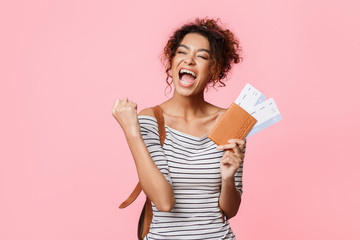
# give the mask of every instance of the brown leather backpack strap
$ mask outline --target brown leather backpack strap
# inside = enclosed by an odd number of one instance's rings
[[[147,234],[148,234],[152,220],[153,216],[152,206],[151,202],[149,198],[146,198],[146,201],[144,209],[145,210],[144,217],[142,225],[142,231],[141,236],[143,240]],[[166,134],[165,127],[165,123],[163,115],[163,111],[159,105],[152,107],[155,117],[157,119],[158,129],[159,136],[161,145],[163,146],[165,140]]]
[[[225,221],[224,214],[221,208],[219,206],[222,217],[223,224],[225,224]]]
[[[165,123],[163,115],[163,112],[160,106],[161,105],[156,105],[158,106],[152,107],[152,108],[154,112],[155,116],[155,117],[157,120],[159,136],[160,136],[160,142],[162,146],[163,146],[166,136]]]
[[[142,190],[140,183],[138,181],[138,183],[131,194],[130,195],[119,207],[120,208],[125,208],[133,202],[139,195]]]
[[[146,198],[145,206],[144,207],[143,211],[144,215],[141,216],[139,222],[138,231],[138,235],[139,239],[143,239],[148,234],[152,220],[153,216],[152,206],[151,202],[149,198]],[[165,123],[163,115],[163,111],[159,105],[156,106],[151,108],[153,109],[158,126],[158,130],[161,146],[163,146],[166,136]],[[131,204],[138,196],[142,190],[140,183],[138,183],[133,191],[130,195],[119,207],[120,208],[124,208]]]
[[[160,142],[163,147],[166,135],[164,118],[163,116],[163,112],[160,106],[158,105],[152,108],[154,112],[154,113],[157,120],[159,136],[160,136]],[[130,195],[119,207],[120,208],[125,208],[133,202],[139,195],[142,190],[140,183],[138,183],[133,191]],[[151,200],[150,202],[150,208],[151,206]],[[151,213],[152,215],[152,210]]]
[[[143,227],[142,237],[144,240],[145,236],[149,233],[151,223],[152,223],[153,214],[151,201],[150,200],[149,198],[146,198],[145,209],[145,214],[144,218]]]

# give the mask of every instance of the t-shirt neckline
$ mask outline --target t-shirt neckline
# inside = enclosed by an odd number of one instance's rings
[[[202,140],[208,137],[209,133],[205,134],[205,135],[200,137],[189,134],[176,129],[172,128],[165,124],[165,128],[167,128],[171,131],[183,136],[199,140]],[[140,115],[137,117],[144,117],[154,119],[156,122],[156,118],[151,116],[144,115]]]

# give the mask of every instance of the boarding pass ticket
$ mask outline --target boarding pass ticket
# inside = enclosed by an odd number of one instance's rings
[[[255,125],[246,137],[246,138],[274,124],[283,119],[277,107],[274,99],[272,98],[265,100],[267,98],[261,92],[249,84],[246,85],[238,97],[234,102],[241,107],[253,116],[257,121]]]

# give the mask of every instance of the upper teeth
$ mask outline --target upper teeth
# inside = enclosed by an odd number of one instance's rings
[[[193,72],[189,70],[185,69],[181,69],[180,72],[181,73],[186,73],[190,74],[196,78],[196,74]]]

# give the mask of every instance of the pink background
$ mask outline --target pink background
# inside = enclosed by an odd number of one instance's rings
[[[0,240],[56,240],[135,239],[137,220],[145,196],[126,210],[118,210],[118,205],[125,199],[137,182],[135,167],[120,127],[111,114],[112,105],[116,98],[128,97],[138,103],[139,110],[165,101],[165,74],[159,60],[162,49],[169,35],[175,28],[198,16],[220,17],[225,25],[234,31],[239,38],[244,49],[244,63],[234,68],[227,87],[207,92],[207,100],[226,108],[237,96],[248,81],[269,97],[274,97],[283,116],[283,121],[249,138],[244,173],[244,195],[239,213],[230,223],[239,240],[360,239],[359,217],[360,209],[358,140],[360,132],[359,121],[359,95],[360,18],[358,1],[313,0],[233,1],[186,0],[180,1],[94,1],[76,0],[56,1],[42,0],[24,1],[16,0],[0,2],[0,109],[1,113],[0,136]]]

